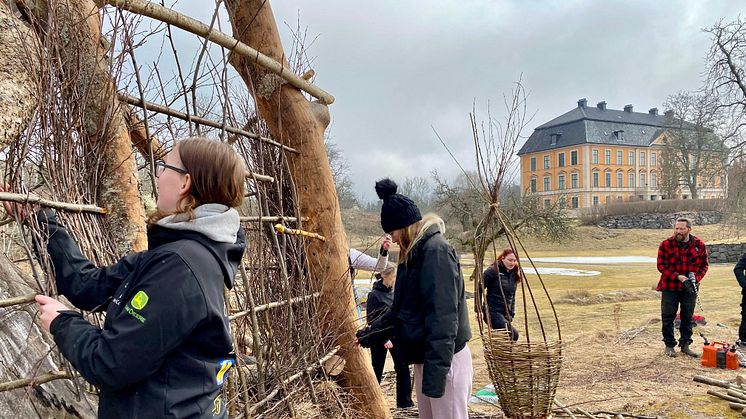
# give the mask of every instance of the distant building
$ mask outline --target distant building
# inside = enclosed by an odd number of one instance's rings
[[[581,208],[621,201],[668,199],[659,192],[661,155],[667,128],[667,116],[659,115],[656,107],[645,113],[633,112],[632,104],[625,106],[623,110],[607,109],[606,102],[600,102],[594,107],[587,107],[587,99],[580,99],[576,108],[552,120],[537,127],[518,153],[521,167],[521,186],[524,194],[538,195],[546,207],[558,202],[568,208]],[[725,177],[700,179],[699,198],[718,198],[724,196]],[[681,198],[690,198],[685,187],[681,194]]]

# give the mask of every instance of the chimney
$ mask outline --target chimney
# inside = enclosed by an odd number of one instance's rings
[[[577,102],[579,108],[586,108],[587,106],[587,99],[585,98],[581,98],[583,99],[579,99]]]
[[[666,118],[673,118],[674,114],[674,111],[672,110],[666,110],[664,114]]]
[[[658,109],[654,107],[654,108],[649,109],[649,114],[653,116],[657,116],[658,114]]]
[[[602,101],[597,103],[597,108],[601,110],[606,110],[606,105],[608,104],[604,101]]]
[[[624,111],[627,112],[632,113],[633,111],[633,106],[630,104],[624,106]]]

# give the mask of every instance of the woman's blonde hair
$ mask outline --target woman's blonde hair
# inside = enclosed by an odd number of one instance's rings
[[[442,219],[433,213],[428,213],[420,220],[402,229],[399,241],[400,250],[399,257],[399,263],[404,263],[408,259],[410,251],[414,246],[422,237],[427,229],[434,224],[438,226],[441,233],[445,233],[445,227]]]
[[[242,204],[245,193],[245,167],[244,162],[231,146],[218,140],[212,140],[201,137],[195,137],[182,140],[177,143],[173,150],[178,153],[183,167],[191,177],[191,188],[189,194],[181,198],[177,204],[176,213],[187,213],[189,219],[194,219],[194,209],[202,204],[213,203],[222,204],[232,208],[237,207]],[[164,214],[159,210],[148,219],[151,223],[170,214]]]

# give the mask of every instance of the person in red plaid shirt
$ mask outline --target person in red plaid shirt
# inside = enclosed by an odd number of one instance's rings
[[[692,319],[694,311],[698,289],[698,285],[708,270],[708,257],[705,245],[699,238],[690,234],[691,230],[691,220],[684,218],[678,218],[674,225],[674,235],[661,242],[658,250],[657,267],[661,275],[657,288],[662,293],[661,306],[662,332],[666,356],[676,357],[675,349],[676,343],[674,332],[674,321],[680,306],[680,338],[678,342],[682,353],[696,358],[700,355],[690,349],[693,324]]]

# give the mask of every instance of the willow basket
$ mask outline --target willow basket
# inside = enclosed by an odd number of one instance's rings
[[[491,380],[494,384],[501,408],[508,418],[544,418],[549,417],[558,383],[562,361],[561,341],[533,342],[513,342],[508,332],[492,330],[482,335],[485,356]]]

